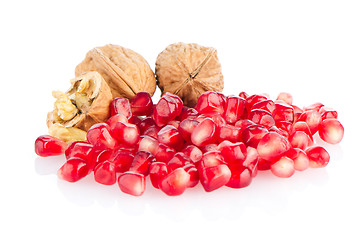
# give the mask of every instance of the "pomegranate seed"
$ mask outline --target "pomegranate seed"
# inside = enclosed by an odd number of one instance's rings
[[[240,92],[239,94],[239,98],[240,97],[244,99],[248,98],[250,96],[245,92]]]
[[[120,143],[132,146],[133,145],[134,145],[139,141],[140,133],[140,132],[137,126],[133,124],[129,123],[117,122],[111,130],[112,134]]]
[[[305,150],[305,152],[307,155],[310,161],[309,163],[310,167],[314,168],[318,168],[325,167],[329,162],[330,158],[329,154],[323,147],[319,146],[313,146]]]
[[[149,93],[147,92],[138,92],[131,102],[131,110],[134,116],[149,116],[152,112],[153,108],[153,104],[152,99]]]
[[[151,126],[143,132],[143,135],[146,135],[157,139],[158,133],[160,130],[160,129],[156,124],[155,126]]]
[[[246,158],[247,152],[245,145],[242,142],[234,143],[227,141],[223,141],[218,145],[218,149],[228,164],[231,165],[242,166],[243,163]]]
[[[170,159],[172,159],[175,154],[176,154],[176,150],[164,144],[160,143],[159,145],[155,156],[157,160],[158,161],[167,163]]]
[[[197,119],[195,118],[199,115],[197,111],[195,110],[197,109],[186,107],[188,106],[184,106],[183,105],[182,110],[180,114],[177,118],[178,120],[182,121],[186,119]]]
[[[228,96],[226,99],[225,110],[224,114],[224,118],[228,123],[233,124],[240,119],[244,111],[245,107],[245,99],[235,96]]]
[[[212,144],[208,144],[202,147],[201,148],[202,153],[206,153],[212,151],[218,151],[218,144],[214,143],[210,143]]]
[[[259,109],[269,112],[273,117],[274,113],[276,106],[275,108],[275,103],[271,100],[265,100],[258,102],[253,105],[250,110],[257,109]]]
[[[287,104],[291,105],[293,101],[293,98],[291,94],[290,93],[282,92],[277,96],[276,100],[281,100],[285,102]]]
[[[199,122],[193,119],[183,119],[185,120],[181,121],[178,129],[181,134],[183,138],[186,142],[191,142],[191,135],[194,130],[199,123]]]
[[[183,147],[184,141],[179,131],[174,126],[170,125],[165,125],[158,133],[158,134],[157,138],[159,142],[164,144],[168,146],[176,149],[180,149]]]
[[[116,183],[116,167],[114,163],[109,161],[105,161],[99,164],[98,164],[94,170],[94,177],[95,181],[101,184],[108,185],[112,185]]]
[[[141,134],[145,134],[144,133],[148,128],[152,126],[156,126],[156,124],[152,117],[147,117],[143,119],[142,119],[140,123],[138,124],[137,125],[139,129]]]
[[[167,123],[167,125],[169,125],[174,126],[177,130],[179,127],[180,123],[181,122],[177,120],[173,120]]]
[[[294,127],[294,131],[302,131],[306,133],[312,140],[313,138],[313,136],[307,123],[303,121],[299,121],[295,123],[294,122],[293,129]]]
[[[238,142],[240,139],[241,133],[241,129],[232,125],[227,124],[220,127],[218,133],[218,138],[219,142],[221,142],[225,140],[228,140],[232,142]]]
[[[89,144],[88,142],[82,141],[76,141],[72,143],[71,143],[65,151],[65,155],[66,159],[70,159],[72,157],[78,157],[86,161],[90,169],[93,169],[96,163],[96,160],[93,155],[94,151],[93,145]]]
[[[257,170],[263,171],[270,170],[271,166],[271,161],[260,158],[258,158]]]
[[[241,133],[242,133],[244,129],[251,125],[256,125],[256,124],[248,119],[242,119],[238,121],[235,124],[235,126],[240,128]]]
[[[216,126],[215,122],[211,119],[210,118],[206,118],[206,119],[199,123],[197,127],[194,130],[191,135],[191,142],[195,145],[199,147],[207,145],[207,144],[215,142],[216,138]]]
[[[338,113],[334,109],[323,106],[319,110],[320,115],[321,113],[322,120],[327,119],[337,119],[338,117]]]
[[[92,170],[100,163],[101,163],[112,158],[113,150],[107,149],[101,149],[93,148],[92,152],[90,154],[90,158],[88,159],[82,159],[84,160],[88,163],[87,164],[91,171]]]
[[[286,138],[290,138],[289,137],[288,131],[287,133],[286,131],[275,126],[273,126],[269,128],[268,131],[271,132],[275,132]]]
[[[95,124],[88,130],[87,135],[87,140],[93,145],[97,147],[104,148],[108,148],[112,149],[116,146],[117,142],[116,141],[112,136],[110,132],[110,127],[105,123],[98,123],[96,124]]]
[[[171,99],[164,96],[159,101],[156,105],[154,109],[153,114],[155,122],[158,127],[161,127],[165,125],[170,121],[174,119],[177,115],[177,106],[175,102]]]
[[[252,95],[246,98],[246,105],[245,105],[247,112],[250,112],[251,109],[256,103],[267,100],[267,97],[262,95],[254,94],[256,95]]]
[[[207,112],[209,113],[204,113],[199,115],[195,120],[198,120],[196,121],[201,122],[207,118],[209,118],[213,120],[217,126],[218,127],[222,127],[220,126],[226,125],[226,121],[225,120],[220,113],[216,112]]]
[[[243,188],[249,186],[252,180],[252,174],[250,170],[244,167],[243,167],[239,169],[231,169],[231,175],[230,179],[226,185],[227,186],[233,188]]]
[[[68,159],[66,163],[58,170],[58,177],[69,182],[74,182],[78,181],[83,178],[90,172],[86,162],[82,159],[77,157],[73,157],[73,158]]]
[[[199,174],[197,169],[194,164],[188,164],[183,167],[183,168],[190,176],[190,178],[189,183],[187,187],[192,188],[196,186],[198,184],[199,180]]]
[[[133,154],[130,152],[119,150],[121,151],[116,151],[111,158],[111,161],[114,163],[116,172],[119,173],[125,172],[129,170],[134,159],[134,154]]]
[[[67,144],[63,141],[54,137],[47,135],[43,135],[38,137],[35,141],[35,153],[39,156],[43,157],[54,156],[60,155],[64,153],[67,147]]]
[[[199,172],[200,181],[202,185],[206,192],[210,192],[215,190],[223,186],[228,183],[231,177],[231,172],[227,165],[223,164],[219,164],[219,165],[208,167],[201,168]]]
[[[162,191],[166,194],[170,196],[174,196],[181,195],[186,189],[189,185],[190,179],[190,174],[189,174],[182,168],[177,168],[162,179],[160,184],[159,186]]]
[[[255,177],[257,173],[257,167],[259,156],[256,149],[252,147],[247,147],[247,151],[246,158],[243,163],[243,166],[248,168],[251,172],[252,173],[252,177]]]
[[[284,155],[287,157],[293,160],[294,162],[294,169],[299,171],[303,171],[307,169],[309,166],[309,161],[308,157],[304,151],[298,148],[292,148]]]
[[[322,118],[320,113],[316,110],[310,110],[303,112],[298,119],[298,121],[305,121],[308,125],[312,135],[314,135],[318,130],[319,126],[322,121]]]
[[[285,156],[282,157],[271,165],[271,171],[275,176],[283,178],[287,178],[291,177],[294,173],[295,172],[293,160]]]
[[[258,144],[257,149],[259,156],[265,160],[269,160],[270,161],[276,158],[281,156],[284,153],[290,149],[290,144],[286,138],[277,133],[273,132],[268,132],[270,133],[265,134]]]
[[[152,162],[149,169],[149,173],[151,182],[153,186],[154,187],[158,189],[162,179],[168,174],[168,171],[166,163],[162,162]]]
[[[134,158],[129,170],[135,172],[140,173],[144,175],[147,175],[149,171],[149,167],[152,162],[155,161],[155,157],[150,153],[145,151],[140,151],[138,152],[137,152]]]
[[[139,142],[138,147],[138,151],[147,151],[151,153],[156,156],[159,145],[159,144],[158,140],[152,137],[145,135],[144,135],[140,137],[141,139]]]
[[[344,135],[344,128],[340,122],[336,119],[326,119],[321,122],[321,123],[318,130],[320,138],[326,142],[331,144],[335,144],[340,143]]]
[[[196,108],[197,112],[201,113],[216,112],[223,114],[225,110],[225,96],[220,93],[208,91],[208,92],[203,93],[199,98],[197,102]]]
[[[305,150],[305,149],[313,144],[313,141],[308,134],[307,134],[303,131],[296,131],[289,139],[290,143],[293,148],[299,148],[303,150]]]
[[[241,137],[242,141],[246,146],[250,146],[256,148],[259,143],[260,139],[263,138],[264,135],[268,133],[268,131],[264,126],[258,125],[250,125],[242,132]]]
[[[127,122],[129,122],[127,118],[122,114],[117,114],[113,116],[108,119],[106,123],[108,124],[111,129],[114,127],[117,122],[129,123]]]
[[[182,152],[186,154],[191,160],[194,163],[196,163],[201,160],[203,154],[201,150],[197,147],[193,145],[188,145],[182,149]]]
[[[294,108],[289,105],[283,102],[276,102],[275,105],[274,118],[275,122],[282,121],[294,122]]]
[[[254,109],[250,111],[248,118],[249,119],[255,123],[267,127],[265,128],[269,128],[275,125],[275,123],[274,119],[270,113],[264,110],[258,109]]]
[[[294,119],[298,119],[300,115],[304,112],[302,109],[297,106],[294,105],[290,105],[293,107],[294,115]]]
[[[315,111],[319,111],[322,106],[323,108],[324,104],[318,102],[316,103],[315,103],[303,108],[304,111],[315,110]]]
[[[117,114],[122,114],[128,119],[130,119],[132,116],[132,112],[130,103],[128,99],[126,98],[115,98],[110,104],[110,112],[111,116],[113,116]]]
[[[295,130],[293,124],[293,123],[286,121],[279,121],[277,122],[276,123],[276,127],[277,127],[284,132],[289,136],[293,134]]]
[[[217,166],[222,164],[226,164],[224,158],[219,151],[209,151],[211,152],[206,152],[198,163],[198,167],[199,169],[208,167]]]
[[[171,102],[174,102],[176,105],[175,113],[175,117],[179,116],[180,115],[182,111],[183,103],[180,97],[174,94],[172,94],[168,92],[167,92],[162,96],[166,99]]]
[[[140,196],[144,193],[145,189],[145,177],[143,174],[129,171],[124,173],[123,174],[122,172],[118,178],[118,184],[121,191],[128,194],[135,196]]]
[[[179,152],[174,155],[174,156],[169,162],[168,160],[167,166],[170,171],[172,171],[180,167],[184,167],[186,165],[191,163],[192,162],[190,158],[185,154],[181,152]]]

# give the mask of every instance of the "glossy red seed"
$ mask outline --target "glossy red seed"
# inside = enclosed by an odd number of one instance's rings
[[[200,148],[203,154],[204,153],[215,151],[218,151],[218,144],[214,143],[209,143],[211,144],[208,144]]]
[[[172,94],[168,92],[167,92],[161,97],[163,97],[168,100],[168,101],[173,102],[176,104],[175,114],[175,118],[176,117],[180,115],[182,111],[183,103],[181,99],[178,95]]]
[[[131,110],[134,116],[148,116],[152,113],[153,105],[152,99],[149,93],[147,92],[138,92],[131,102]]]
[[[140,134],[138,127],[134,124],[129,123],[117,122],[111,130],[112,135],[121,143],[127,145],[131,146],[136,144],[139,140]]]
[[[290,143],[293,148],[299,148],[303,150],[305,150],[305,149],[313,144],[313,141],[308,134],[307,134],[303,131],[296,131],[294,134],[289,137],[289,139]]]
[[[88,130],[87,135],[87,140],[93,145],[97,147],[104,148],[108,148],[112,149],[116,146],[117,142],[115,138],[111,135],[110,131],[110,127],[105,123],[98,123],[96,124],[95,124]]]
[[[112,116],[108,119],[106,123],[108,124],[110,128],[113,128],[117,122],[129,123],[127,122],[129,122],[127,118],[122,114],[117,114],[113,116]]]
[[[155,125],[156,126],[151,126],[146,129],[143,133],[142,135],[146,135],[157,139],[158,133],[160,130],[160,128],[159,127]]]
[[[109,161],[105,161],[99,164],[98,164],[94,170],[94,177],[95,181],[101,184],[108,185],[112,185],[116,183],[116,167],[114,163]]]
[[[179,131],[174,126],[170,125],[166,125],[158,132],[157,137],[158,141],[170,147],[177,149],[182,149],[184,142],[184,141]]]
[[[155,157],[156,157],[157,161],[163,162],[167,163],[176,153],[176,151],[175,149],[168,146],[164,144],[160,143],[157,149]]]
[[[196,118],[198,115],[198,113],[196,109],[187,107],[188,106],[184,106],[183,105],[182,110],[179,116],[177,116],[177,119],[180,121],[182,121],[188,118],[191,119],[196,119]]]
[[[227,96],[226,99],[225,107],[224,118],[229,124],[233,124],[240,119],[244,111],[246,102],[243,98],[235,96]]]
[[[344,133],[344,128],[340,122],[336,119],[326,119],[321,122],[321,123],[318,130],[320,138],[326,142],[331,144],[335,144],[339,143],[343,139]]]
[[[203,153],[199,148],[193,145],[188,145],[182,149],[182,152],[186,154],[191,160],[194,163],[196,163],[201,160]]]
[[[289,136],[293,134],[295,130],[292,122],[284,121],[279,121],[277,122],[276,123],[276,127],[277,127],[281,130],[283,131]]]
[[[291,105],[293,102],[293,98],[291,94],[286,92],[282,92],[277,96],[276,100],[281,100],[285,102],[287,104]]]
[[[309,159],[305,152],[303,150],[296,148],[292,148],[284,155],[287,157],[293,160],[294,162],[294,169],[298,171],[302,171],[306,170],[309,166]]]
[[[200,169],[208,167],[217,166],[222,164],[226,164],[226,162],[224,158],[219,151],[211,151],[204,153],[202,158],[201,159],[198,163],[198,168]]]
[[[237,95],[240,97],[244,99],[248,98],[249,95],[245,92],[241,92]]]
[[[210,118],[206,118],[206,119],[199,123],[197,127],[196,127],[191,135],[191,142],[195,145],[199,147],[201,147],[214,142],[217,140],[216,130],[217,130],[215,122],[211,119]]]
[[[64,153],[67,147],[67,144],[63,141],[54,137],[47,135],[43,135],[38,137],[35,141],[35,153],[39,156],[43,157],[54,156],[60,155]]]
[[[140,121],[141,122],[137,124],[137,125],[140,131],[140,134],[143,135],[143,134],[148,128],[152,126],[156,126],[156,124],[152,117],[146,117]]]
[[[319,168],[324,167],[329,163],[330,157],[329,153],[322,147],[320,146],[313,146],[305,150],[305,152],[310,160],[309,165],[312,168]]]
[[[71,143],[65,151],[65,155],[66,159],[69,159],[73,157],[78,157],[86,161],[90,169],[93,169],[96,164],[96,159],[94,156],[94,152],[95,150],[93,146],[87,142],[83,141],[76,141],[72,143]]]
[[[131,106],[129,100],[126,98],[114,98],[110,104],[110,112],[111,116],[113,116],[117,114],[122,114],[128,119],[130,119],[132,116]]]
[[[119,173],[125,172],[129,170],[134,159],[134,154],[130,152],[119,150],[114,153],[110,160],[114,163],[116,172]]]
[[[266,134],[265,134],[258,144],[257,149],[259,155],[262,159],[271,161],[276,158],[281,156],[281,155],[289,150],[291,146],[287,139],[279,134],[274,132],[270,132]]]
[[[150,153],[145,151],[140,151],[136,153],[129,170],[135,172],[140,173],[144,175],[147,175],[149,171],[149,167],[151,163],[155,161],[155,157]]]
[[[255,103],[251,108],[251,110],[255,109],[259,109],[269,112],[273,117],[275,109],[275,107],[276,109],[275,104],[273,101],[269,99],[270,100],[265,100]]]
[[[247,154],[246,146],[242,142],[234,143],[227,141],[227,140],[222,142],[218,145],[218,149],[223,157],[224,157],[225,161],[230,165],[242,166]]]
[[[138,151],[147,151],[151,153],[156,156],[159,145],[159,144],[158,140],[152,137],[145,135],[144,135],[139,138],[141,138],[138,144]]]
[[[122,172],[118,178],[118,185],[121,191],[128,194],[135,196],[140,196],[144,193],[146,184],[145,181],[145,176],[142,174],[130,171],[124,173],[123,174]]]
[[[303,121],[299,121],[293,124],[294,133],[296,131],[302,131],[306,133],[312,140],[313,138],[313,136],[307,123]]]
[[[267,100],[267,97],[263,95],[255,94],[253,95],[252,95],[246,98],[246,103],[245,107],[248,113],[251,109],[256,103]]]
[[[243,163],[243,166],[247,168],[251,171],[252,175],[252,177],[255,177],[257,173],[257,168],[259,157],[259,156],[256,149],[252,147],[247,147],[247,153],[246,158]]]
[[[321,107],[322,107],[325,105],[319,102],[317,102],[315,103],[303,108],[304,111],[314,110],[319,111]]]
[[[256,124],[248,119],[242,119],[238,121],[235,124],[236,127],[239,127],[241,132],[243,132],[243,130],[247,127],[251,125],[256,125]]]
[[[319,109],[319,113],[320,113],[323,120],[326,119],[336,119],[338,118],[338,114],[337,111],[331,108],[329,108],[324,106]]]
[[[191,135],[194,130],[199,123],[199,122],[193,119],[183,119],[185,120],[181,121],[179,126],[178,129],[183,138],[186,142],[191,142]]]
[[[274,119],[270,113],[264,110],[260,109],[255,109],[251,110],[248,116],[248,119],[255,123],[267,127],[265,128],[269,128],[275,125],[275,123]]]
[[[182,168],[177,168],[162,179],[160,184],[159,186],[162,191],[166,194],[170,196],[174,196],[181,195],[186,189],[189,185],[190,179],[190,174],[189,174]]]
[[[293,160],[287,157],[283,156],[278,160],[273,163],[272,162],[271,169],[270,167],[272,173],[276,176],[282,178],[287,178],[291,177],[294,173],[295,172]]]
[[[243,188],[249,186],[252,180],[252,174],[250,170],[244,167],[237,169],[232,169],[231,167],[231,175],[230,179],[226,185],[227,186],[233,188]]]
[[[316,110],[309,110],[304,112],[299,116],[298,121],[303,121],[307,123],[312,135],[314,135],[318,130],[319,126],[322,121],[322,118],[320,113]]]
[[[92,170],[99,164],[107,160],[111,160],[113,156],[113,150],[109,149],[105,149],[93,148],[92,152],[90,154],[90,161],[88,160],[86,160],[89,168]]]
[[[271,161],[260,158],[258,158],[257,170],[260,171],[258,170],[263,171],[270,170],[271,164],[272,162]]]
[[[58,170],[58,177],[66,181],[70,182],[74,182],[78,181],[83,178],[90,172],[86,162],[82,159],[80,158],[75,157],[68,159],[66,163]]]
[[[243,141],[246,146],[250,146],[256,148],[259,143],[260,139],[264,137],[263,136],[269,132],[264,126],[258,125],[251,125],[247,127],[246,127],[242,133],[241,136],[241,140]]]
[[[241,132],[241,128],[232,125],[226,124],[218,128],[218,141],[221,142],[225,140],[227,140],[233,142],[237,142],[240,140]]]
[[[185,165],[190,164],[192,163],[191,159],[185,154],[181,152],[179,152],[175,154],[173,158],[168,161],[167,166],[170,172],[180,167],[184,167]]]
[[[196,121],[201,122],[207,118],[209,118],[213,120],[217,126],[218,127],[222,127],[220,126],[226,125],[226,121],[225,120],[221,114],[217,112],[207,112],[209,113],[204,113],[199,115],[195,120],[198,120]]]
[[[200,181],[203,187],[206,192],[210,192],[215,190],[223,186],[228,183],[231,177],[231,172],[227,165],[223,164],[222,164],[214,166],[201,168],[199,172]]]
[[[276,102],[275,105],[274,118],[275,122],[282,121],[294,122],[294,108],[289,105],[283,102]]]
[[[168,171],[166,163],[162,162],[155,162],[151,163],[149,170],[150,179],[153,186],[154,187],[158,189],[162,179],[168,174]]]
[[[184,166],[183,165],[184,170],[190,175],[190,178],[189,183],[187,187],[191,188],[196,186],[198,184],[199,180],[199,174],[197,169],[194,164],[188,164]]]
[[[167,124],[167,123],[175,118],[177,113],[177,106],[175,102],[164,97],[162,97],[156,105],[153,111],[153,115],[155,122],[158,127],[161,127]]]
[[[225,96],[224,96],[220,93],[208,91],[208,92],[203,93],[199,98],[197,102],[196,109],[199,113],[216,112],[223,114],[225,110]]]

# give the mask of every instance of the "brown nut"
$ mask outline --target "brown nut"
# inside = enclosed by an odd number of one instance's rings
[[[54,91],[52,95],[56,98],[53,111],[48,113],[47,118],[47,125],[49,129],[49,134],[55,137],[57,137],[67,142],[71,142],[77,140],[84,140],[86,131],[93,125],[96,123],[106,121],[109,116],[109,106],[112,100],[112,96],[110,88],[102,77],[98,72],[92,71],[83,74],[71,81],[71,88],[64,93],[60,91]]]
[[[97,47],[89,51],[83,61],[76,67],[75,72],[76,76],[88,71],[96,71],[100,73],[109,86],[112,92],[113,98],[119,97],[123,97],[131,99],[139,92],[148,92],[151,96],[154,94],[156,87],[156,81],[154,73],[145,59],[137,53],[129,49],[116,45],[109,44],[102,47]]]
[[[163,94],[167,92],[178,95],[183,100],[184,104],[190,107],[195,106],[200,95],[207,91],[221,92],[224,86],[223,77],[220,64],[217,56],[217,52],[214,48],[204,47],[194,43],[190,44],[180,43],[170,45],[157,56],[155,74],[156,72],[157,83]]]

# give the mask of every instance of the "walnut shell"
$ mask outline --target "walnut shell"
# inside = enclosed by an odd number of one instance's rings
[[[156,87],[156,81],[154,73],[145,59],[139,54],[129,49],[116,45],[109,44],[102,47],[97,47],[89,51],[86,55],[85,59],[76,67],[75,72],[76,76],[88,71],[96,71],[100,73],[109,86],[111,90],[113,98],[119,97],[123,97],[131,99],[139,92],[148,92],[151,96],[154,94]]]
[[[190,107],[195,106],[200,95],[207,91],[222,92],[224,85],[223,76],[221,70],[221,66],[217,56],[217,52],[214,48],[204,47],[194,43],[188,44],[180,43],[170,45],[158,55],[156,62],[156,67],[155,71],[156,75],[157,83],[163,94],[167,92],[178,95],[183,100],[184,104]]]
[[[47,115],[47,126],[49,128],[56,123],[68,128],[74,127],[86,131],[95,123],[104,122],[109,118],[109,106],[113,98],[112,97],[111,90],[105,81],[99,73],[94,71],[84,73],[71,81],[71,86],[69,90],[63,94],[64,101],[55,103],[55,109]],[[61,117],[70,109],[74,109],[74,108],[78,110],[74,113],[70,112],[67,116],[68,118]],[[60,115],[60,110],[64,114]]]

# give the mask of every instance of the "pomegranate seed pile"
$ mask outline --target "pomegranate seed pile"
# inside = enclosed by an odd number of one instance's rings
[[[207,92],[201,95],[195,108],[186,107],[178,96],[168,93],[162,96],[157,104],[153,104],[151,97],[148,93],[140,92],[130,101],[125,98],[115,98],[110,105],[111,116],[106,123],[95,124],[87,131],[87,141],[77,141],[69,145],[58,139],[45,135],[39,137],[35,142],[35,151],[40,156],[51,156],[64,154],[67,160],[57,173],[59,177],[70,182],[75,182],[94,172],[94,181],[106,185],[117,184],[122,192],[136,196],[142,195],[146,187],[146,179],[148,175],[153,186],[170,196],[180,195],[188,188],[194,187],[200,182],[205,191],[210,192],[222,187],[241,188],[248,186],[259,171],[269,170],[276,176],[284,178],[291,177],[295,171],[303,171],[310,167],[315,168],[326,167],[331,157],[323,147],[314,145],[313,135],[318,132],[321,139],[330,144],[337,144],[343,139],[344,128],[337,119],[337,112],[318,102],[302,109],[292,104],[292,96],[287,93],[280,93],[275,101],[263,95],[247,95],[244,91],[237,96],[226,96],[217,92]]]

